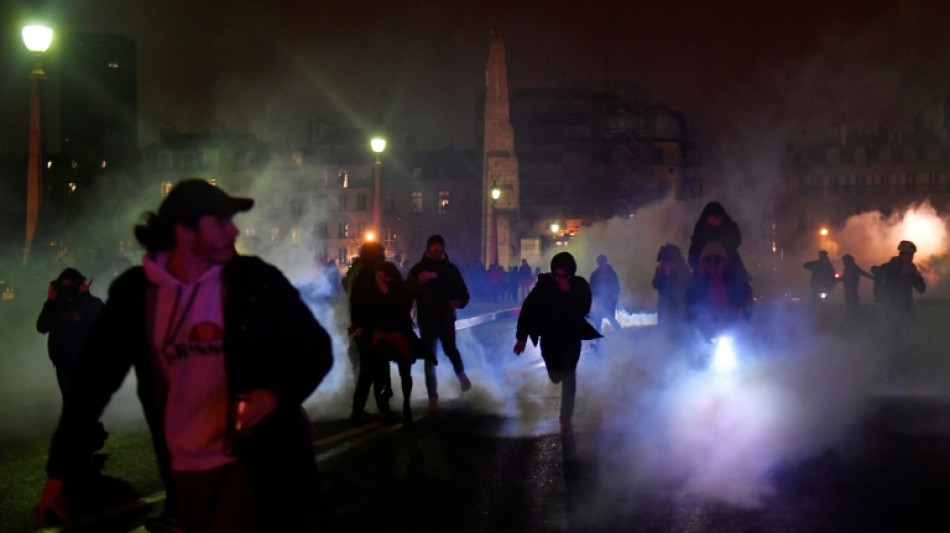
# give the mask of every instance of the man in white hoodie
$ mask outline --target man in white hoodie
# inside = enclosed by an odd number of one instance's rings
[[[156,213],[147,213],[144,223],[135,227],[136,238],[148,249],[142,267],[131,268],[112,284],[107,304],[99,316],[82,351],[76,378],[85,384],[64,400],[64,410],[50,449],[47,471],[49,479],[37,512],[41,521],[51,513],[68,518],[61,491],[81,458],[70,442],[85,430],[91,417],[97,418],[132,366],[137,372],[139,397],[144,409],[168,495],[166,510],[179,511],[190,531],[295,531],[311,528],[318,505],[318,478],[301,403],[311,394],[332,366],[331,340],[286,278],[274,267],[254,257],[237,255],[234,245],[238,232],[231,217],[252,207],[253,199],[232,197],[203,180],[183,180],[173,188]]]

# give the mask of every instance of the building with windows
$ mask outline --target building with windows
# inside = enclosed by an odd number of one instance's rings
[[[843,119],[832,135],[796,146],[790,144],[781,167],[781,176],[776,190],[777,234],[782,247],[788,249],[812,246],[821,228],[841,227],[849,216],[877,210],[883,214],[928,200],[938,211],[946,211],[950,206],[950,129],[947,118],[950,99],[945,98],[933,103],[918,114],[912,131],[879,130],[867,132],[849,132],[847,124]]]

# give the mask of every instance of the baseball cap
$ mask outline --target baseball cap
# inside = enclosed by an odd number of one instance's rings
[[[194,226],[202,216],[206,215],[224,217],[230,217],[239,212],[244,212],[250,210],[254,204],[254,199],[229,196],[226,192],[202,179],[188,179],[180,182],[174,186],[160,206],[157,215],[166,222],[183,224],[187,226]]]

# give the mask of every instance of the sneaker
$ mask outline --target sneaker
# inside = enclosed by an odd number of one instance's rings
[[[458,374],[457,378],[458,377],[462,393],[463,392],[468,392],[471,388],[471,383],[469,379],[466,374],[463,372]]]
[[[376,420],[374,416],[364,410],[355,410],[351,412],[350,419],[351,422],[363,424],[372,422]]]
[[[184,522],[180,519],[162,513],[160,516],[146,519],[142,526],[148,531],[154,533],[186,533],[186,528]]]
[[[427,408],[430,413],[434,412],[438,410],[438,398],[436,397],[430,397],[428,400],[428,404]]]

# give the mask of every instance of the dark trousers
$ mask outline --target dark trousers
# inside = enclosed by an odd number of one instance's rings
[[[178,502],[189,532],[202,533],[213,533],[250,532],[255,531],[256,516],[247,467],[243,462],[237,461],[207,471],[185,472],[173,472],[173,477],[178,496]]]
[[[420,335],[423,346],[433,354],[436,354],[436,341],[440,341],[444,353],[449,359],[457,376],[465,371],[460,352],[456,345],[456,335],[454,317],[443,317],[442,319],[424,322],[420,321]],[[428,398],[438,398],[438,383],[436,375],[435,362],[427,359],[425,363],[425,375]]]
[[[378,410],[385,412],[389,412],[389,399],[393,395],[388,361],[378,353],[370,338],[365,332],[362,337],[356,341],[359,349],[359,369],[352,407],[353,411],[361,411],[365,410],[370,388],[372,387]]]
[[[395,348],[388,341],[382,341],[377,343],[377,350],[379,354],[383,359],[396,361],[399,373],[403,398],[403,416],[407,421],[411,420],[411,410],[410,401],[413,384],[411,372],[413,362],[404,361],[396,352]]]
[[[576,391],[576,370],[580,355],[581,347],[581,341],[576,339],[567,339],[547,338],[542,336],[540,340],[540,349],[550,379],[554,384],[561,383],[562,387],[560,414],[561,419],[570,420],[574,411]]]

